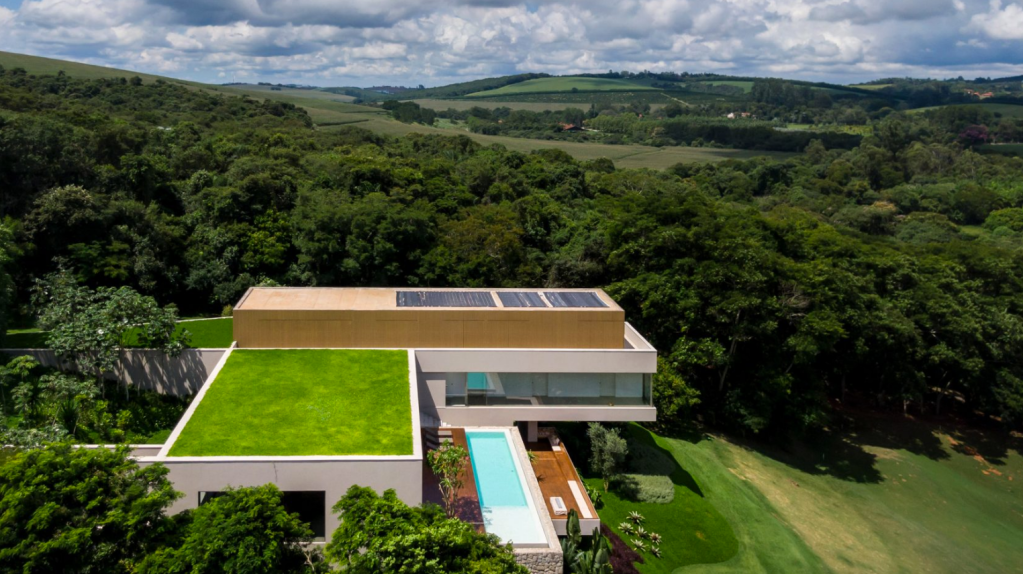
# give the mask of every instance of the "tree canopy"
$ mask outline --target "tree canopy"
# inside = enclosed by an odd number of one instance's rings
[[[37,573],[74,572],[103,574],[134,571],[134,567],[173,531],[164,511],[178,496],[167,478],[167,469],[160,464],[140,468],[128,456],[127,447],[116,450],[75,448],[67,444],[56,444],[47,448],[24,451],[0,466],[0,571]]]
[[[501,545],[495,535],[477,532],[474,525],[447,517],[440,506],[427,503],[419,507],[409,507],[399,499],[393,490],[387,490],[381,496],[370,488],[353,486],[334,507],[342,522],[325,548],[326,558],[352,574],[386,572],[398,574],[484,574],[527,573],[526,569],[516,563],[510,545]]]

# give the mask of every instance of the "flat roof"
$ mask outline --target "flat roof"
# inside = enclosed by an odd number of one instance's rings
[[[533,289],[511,288],[498,289],[486,288],[358,288],[336,287],[254,287],[249,289],[236,306],[234,310],[287,311],[407,310],[412,311],[455,309],[481,311],[500,309],[528,312],[556,312],[569,310],[604,311],[623,311],[602,289]],[[486,299],[493,305],[481,306],[441,306],[437,305],[419,306],[398,306],[399,293],[463,293],[482,294],[471,298],[475,300]],[[555,296],[560,293],[573,294],[593,294],[602,306],[562,306],[561,300],[566,298]],[[535,294],[545,305],[523,306],[513,306],[504,304],[499,293],[514,293],[521,294],[515,299],[536,301]],[[505,297],[504,301],[511,301],[510,297]],[[581,299],[577,296],[568,299]]]
[[[196,400],[200,401],[167,453],[169,457],[224,456],[393,456],[414,454],[408,352],[387,350],[292,349],[236,350],[232,351],[215,378]]]

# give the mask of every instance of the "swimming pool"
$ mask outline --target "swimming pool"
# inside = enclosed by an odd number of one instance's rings
[[[532,500],[527,492],[519,462],[513,454],[508,430],[475,430],[466,432],[466,436],[486,531],[499,537],[502,541],[517,544],[546,544],[547,540]]]

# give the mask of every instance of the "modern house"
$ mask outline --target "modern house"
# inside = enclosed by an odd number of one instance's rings
[[[185,493],[174,510],[193,508],[226,488],[274,483],[285,493],[285,503],[311,522],[318,536],[329,536],[338,523],[330,508],[352,484],[395,489],[402,499],[413,506],[433,497],[435,482],[424,462],[424,452],[448,440],[463,445],[470,451],[471,467],[462,498],[470,501],[461,517],[513,543],[519,560],[536,571],[561,571],[558,534],[564,534],[567,510],[576,509],[587,534],[600,522],[566,448],[545,422],[584,421],[654,421],[651,379],[656,370],[656,350],[625,321],[625,313],[603,290],[531,289],[252,288],[234,307],[234,345],[221,357],[165,445],[140,454],[140,463],[165,463],[176,488]]]

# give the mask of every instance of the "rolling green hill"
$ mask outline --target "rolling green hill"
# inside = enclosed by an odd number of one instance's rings
[[[190,85],[199,85],[198,83],[131,71],[63,60],[0,51],[0,64],[6,68],[24,68],[29,74],[42,75],[54,75],[61,71],[72,77],[86,79],[127,78],[138,76],[145,82],[152,82],[160,79]]]
[[[476,92],[467,95],[471,98],[482,97],[498,97],[508,95],[517,95],[535,93],[549,93],[579,91],[597,92],[618,91],[633,91],[654,90],[654,88],[641,83],[618,79],[567,76],[528,80],[508,85],[496,89]]]
[[[637,145],[610,145],[595,143],[562,142],[477,134],[455,129],[444,129],[395,121],[381,108],[349,103],[352,97],[329,90],[291,89],[271,90],[269,86],[251,85],[213,85],[183,81],[129,71],[12,53],[0,52],[0,65],[10,68],[21,67],[33,74],[54,74],[61,70],[70,76],[92,79],[139,76],[148,83],[159,79],[180,83],[196,88],[225,94],[281,101],[294,104],[305,109],[319,129],[335,129],[339,126],[354,125],[385,135],[402,136],[411,133],[426,133],[442,135],[464,135],[486,145],[499,144],[511,149],[526,152],[559,147],[581,161],[603,157],[611,158],[618,167],[640,167],[662,169],[680,162],[700,163],[765,156],[782,159],[792,154],[724,149],[677,147],[660,148]],[[469,89],[476,91],[495,84],[511,88],[530,82],[548,80],[543,78],[519,82],[520,76],[507,76],[415,91],[415,95],[432,94],[452,94]],[[623,83],[630,89],[656,94],[657,90],[629,81],[592,78],[570,78],[598,85],[617,87]],[[564,84],[569,78],[548,78]],[[520,96],[528,96],[528,88]],[[571,94],[569,85],[564,94]],[[625,93],[611,90],[610,94]]]
[[[456,98],[480,91],[496,89],[504,86],[533,79],[548,77],[548,74],[528,73],[508,76],[493,77],[429,88],[402,91],[388,94],[369,89],[350,87],[330,87],[321,89],[328,93],[344,94],[370,101],[401,100],[435,98]]]

